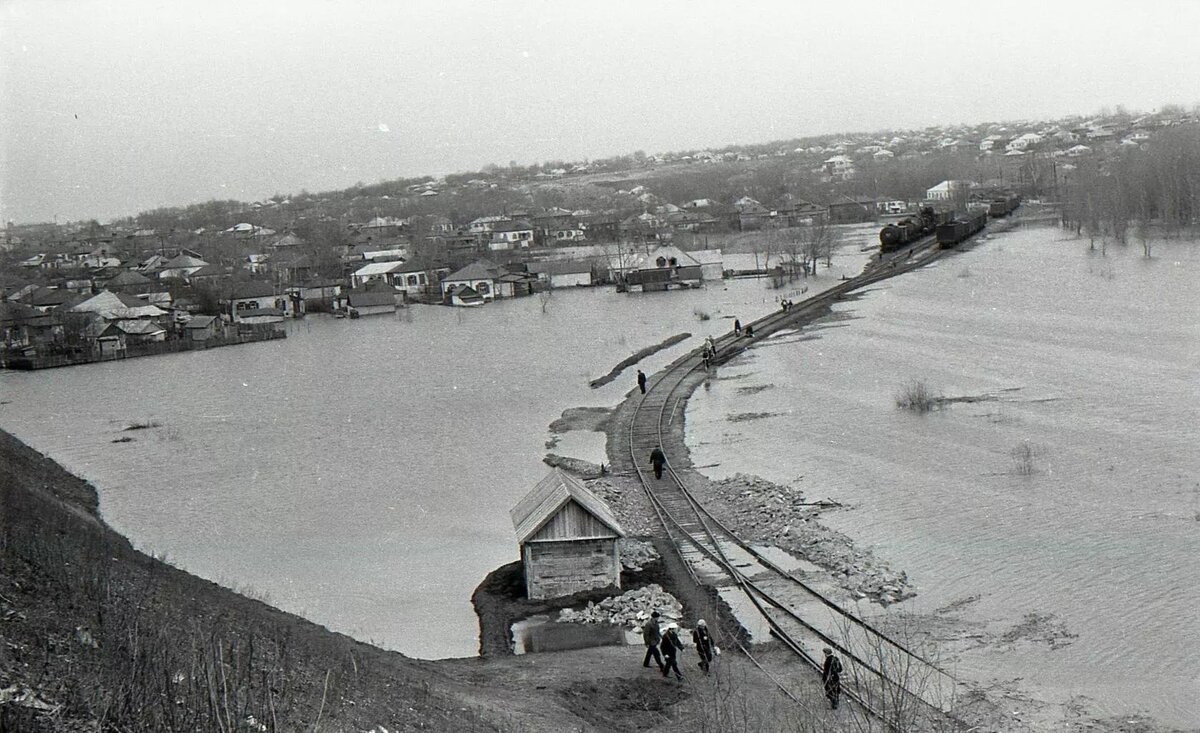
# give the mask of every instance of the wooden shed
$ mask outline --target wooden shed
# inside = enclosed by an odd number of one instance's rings
[[[608,505],[576,479],[555,468],[526,495],[511,512],[523,563],[527,597],[531,599],[555,598],[594,588],[620,585],[620,562],[616,539],[625,536]]]

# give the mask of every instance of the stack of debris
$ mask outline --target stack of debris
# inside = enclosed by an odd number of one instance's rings
[[[562,623],[604,623],[636,629],[656,610],[660,615],[662,623],[677,622],[683,617],[683,609],[679,601],[656,584],[652,584],[629,591],[624,594],[607,598],[598,603],[591,602],[582,610],[563,609],[557,620]]]
[[[654,545],[650,542],[627,538],[622,538],[617,541],[619,555],[623,569],[635,572],[641,571],[645,566],[657,561],[661,557]]]

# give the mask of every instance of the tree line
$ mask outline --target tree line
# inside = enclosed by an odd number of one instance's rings
[[[1062,219],[1063,226],[1102,244],[1110,239],[1124,245],[1133,233],[1142,245],[1145,256],[1150,256],[1152,235],[1175,236],[1194,225],[1200,213],[1200,126],[1188,125],[1163,129],[1144,145],[1122,147],[1111,157],[1086,160],[1064,176]]]

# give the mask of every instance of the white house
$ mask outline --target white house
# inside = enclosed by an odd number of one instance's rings
[[[1043,139],[1042,136],[1035,133],[1025,133],[1010,141],[1006,149],[1010,151],[1016,150],[1019,151],[1025,151],[1041,143]]]
[[[476,218],[468,224],[468,231],[473,234],[490,234],[497,224],[510,221],[510,217],[504,216],[488,216]]]
[[[479,260],[448,275],[441,282],[442,292],[448,299],[457,290],[465,286],[470,288],[485,301],[491,300],[496,297],[496,286],[498,278],[504,273],[503,268],[487,260]]]
[[[429,288],[437,286],[441,278],[449,273],[449,268],[442,267],[438,268],[425,268],[417,265],[409,264],[392,273],[391,283],[396,290],[404,293],[406,298],[426,293]]]
[[[925,198],[929,200],[951,200],[963,195],[970,189],[971,185],[970,181],[960,180],[946,180],[934,186],[926,191]]]
[[[405,263],[401,261],[392,261],[388,262],[372,262],[355,271],[350,277],[351,288],[361,288],[372,282],[381,282],[393,286],[396,274],[405,270]]]
[[[493,227],[490,234],[489,248],[494,251],[527,248],[533,244],[534,238],[534,228],[527,220],[497,222]]]
[[[269,283],[249,281],[235,284],[229,299],[229,316],[234,323],[278,323],[291,313],[291,299],[278,293]]]
[[[847,180],[854,177],[855,171],[852,159],[844,155],[835,155],[822,162],[822,171],[833,180]]]

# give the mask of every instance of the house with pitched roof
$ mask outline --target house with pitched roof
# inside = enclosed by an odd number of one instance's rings
[[[233,323],[262,324],[281,323],[286,315],[291,315],[291,299],[286,295],[278,294],[272,284],[256,281],[234,283],[228,302],[228,312]]]
[[[554,467],[510,512],[522,558],[527,597],[534,600],[559,597],[595,588],[620,587],[621,566],[617,540],[625,535],[608,505],[574,477]]]
[[[491,300],[497,297],[496,286],[499,279],[505,272],[502,267],[486,259],[480,259],[446,276],[441,283],[443,296],[449,301],[456,290],[464,286],[470,287],[485,301]]]
[[[498,222],[492,227],[490,234],[489,249],[494,251],[527,248],[534,244],[534,227],[527,220],[519,219],[510,221]]]
[[[161,269],[158,274],[159,279],[183,279],[210,264],[206,261],[186,254],[180,254],[162,264]]]

